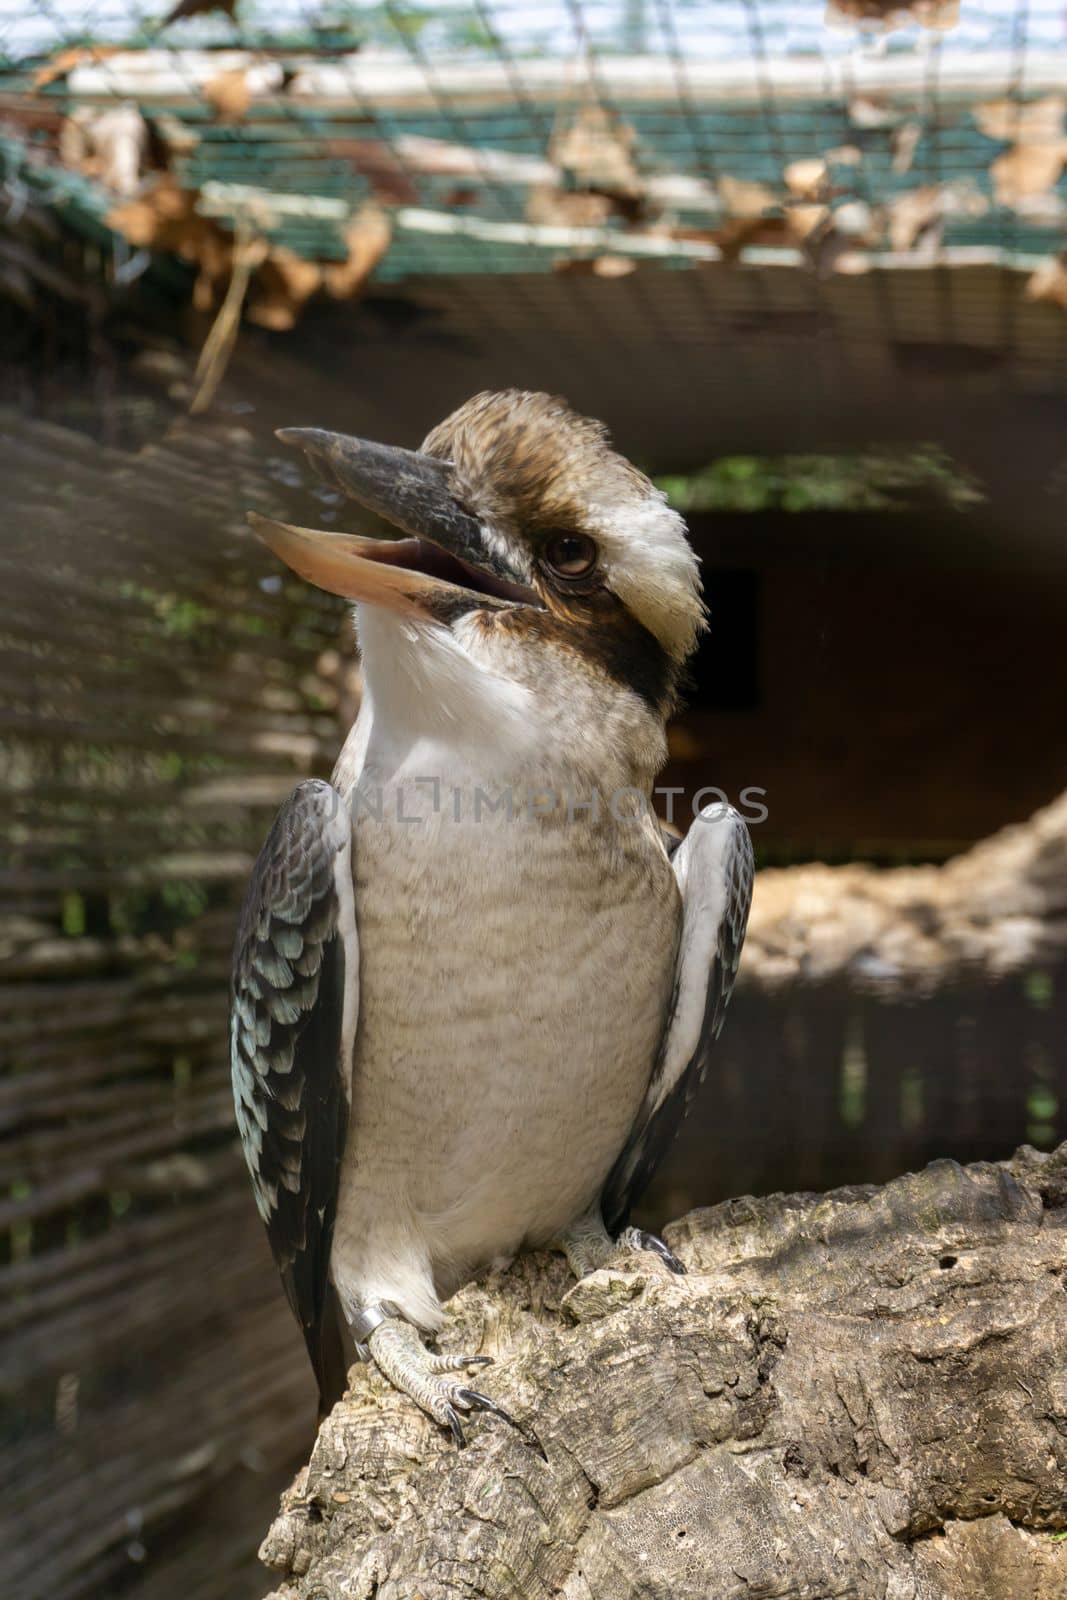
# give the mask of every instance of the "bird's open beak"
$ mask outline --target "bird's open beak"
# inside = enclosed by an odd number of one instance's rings
[[[317,429],[281,429],[278,438],[303,449],[324,479],[410,537],[396,540],[368,538],[290,526],[250,512],[249,521],[261,539],[300,576],[329,592],[412,616],[430,616],[446,621],[474,608],[500,608],[521,604],[540,604],[537,595],[521,583],[487,542],[480,522],[457,501],[450,486],[450,465],[437,458]]]

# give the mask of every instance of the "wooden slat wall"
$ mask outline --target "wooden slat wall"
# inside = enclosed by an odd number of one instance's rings
[[[4,535],[0,549],[0,1237],[0,1395],[4,1428],[0,1593],[24,1600],[97,1600],[120,1592],[137,1600],[251,1600],[268,1586],[253,1557],[287,1475],[306,1456],[315,1402],[302,1344],[278,1285],[235,1146],[228,1082],[226,1008],[230,943],[241,886],[274,806],[303,772],[328,770],[338,744],[338,700],[351,707],[351,688],[339,675],[343,609],[299,584],[287,585],[244,527],[246,507],[306,517],[307,489],[238,430],[189,425],[140,455],[103,449],[81,435],[0,413]],[[730,1194],[880,1180],[937,1155],[1003,1155],[1029,1135],[1051,1144],[1067,1100],[1065,974],[1036,972],[993,985],[953,985],[919,1006],[858,995],[842,984],[736,994],[711,1078],[647,1204],[650,1222]]]
[[[237,428],[185,425],[140,454],[107,449],[69,430],[4,414],[0,418],[4,535],[0,553],[0,1117],[0,1377],[6,1460],[0,1591],[26,1600],[140,1592],[158,1599],[259,1594],[265,1585],[253,1555],[281,1484],[306,1449],[315,1404],[299,1337],[280,1292],[236,1148],[228,1081],[226,1003],[230,943],[241,886],[275,805],[306,770],[328,771],[337,747],[338,654],[343,609],[299,584],[279,586],[276,566],[245,529],[244,509],[286,510],[263,453]]]

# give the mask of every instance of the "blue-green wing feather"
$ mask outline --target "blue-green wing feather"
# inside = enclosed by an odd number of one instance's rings
[[[325,1409],[344,1391],[345,1363],[338,1310],[329,1277],[329,1260],[350,1101],[351,1045],[358,995],[358,949],[353,908],[350,817],[341,796],[326,782],[302,783],[281,808],[253,869],[241,916],[234,952],[231,1018],[231,1069],[237,1124],[256,1199],[290,1303],[304,1334]]]

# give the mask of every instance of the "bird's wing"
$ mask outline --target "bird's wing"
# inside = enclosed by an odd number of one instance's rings
[[[234,953],[231,1019],[231,1068],[237,1123],[256,1198],[289,1301],[303,1331],[325,1409],[345,1390],[345,1361],[339,1314],[328,1271],[340,1171],[349,1111],[352,1048],[358,1011],[359,962],[353,888],[351,819],[342,795],[322,781],[301,783],[280,810],[253,870],[240,921]]]
[[[702,811],[683,842],[671,853],[671,862],[682,896],[683,917],[670,1012],[642,1106],[628,1140],[607,1180],[601,1204],[605,1222],[612,1234],[625,1224],[631,1208],[647,1184],[674,1137],[705,1072],[711,1048],[720,1031],[739,962],[751,900],[754,866],[751,842],[744,822],[733,808],[719,804]]]

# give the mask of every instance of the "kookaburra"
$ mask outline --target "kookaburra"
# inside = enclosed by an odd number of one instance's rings
[[[660,1241],[627,1226],[630,1209],[663,1155],[705,1070],[737,970],[752,886],[752,848],[742,819],[726,805],[702,812],[678,847],[660,831],[648,797],[666,754],[665,727],[681,672],[705,623],[697,563],[681,520],[644,475],[611,449],[605,430],[544,393],[479,394],[432,431],[417,454],[311,428],[281,431],[332,484],[407,536],[381,540],[251,519],[262,540],[304,579],[355,602],[364,678],[362,705],[329,782],[303,782],[281,809],[252,873],[237,938],[233,975],[232,1068],[237,1120],[256,1198],[327,1409],[343,1394],[349,1355],[367,1358],[463,1444],[462,1412],[501,1409],[467,1384],[464,1369],[483,1358],[437,1353],[424,1341],[442,1325],[442,1302],[480,1268],[529,1247],[558,1245],[579,1277],[607,1262],[617,1247],[655,1249],[673,1270],[683,1270]]]

